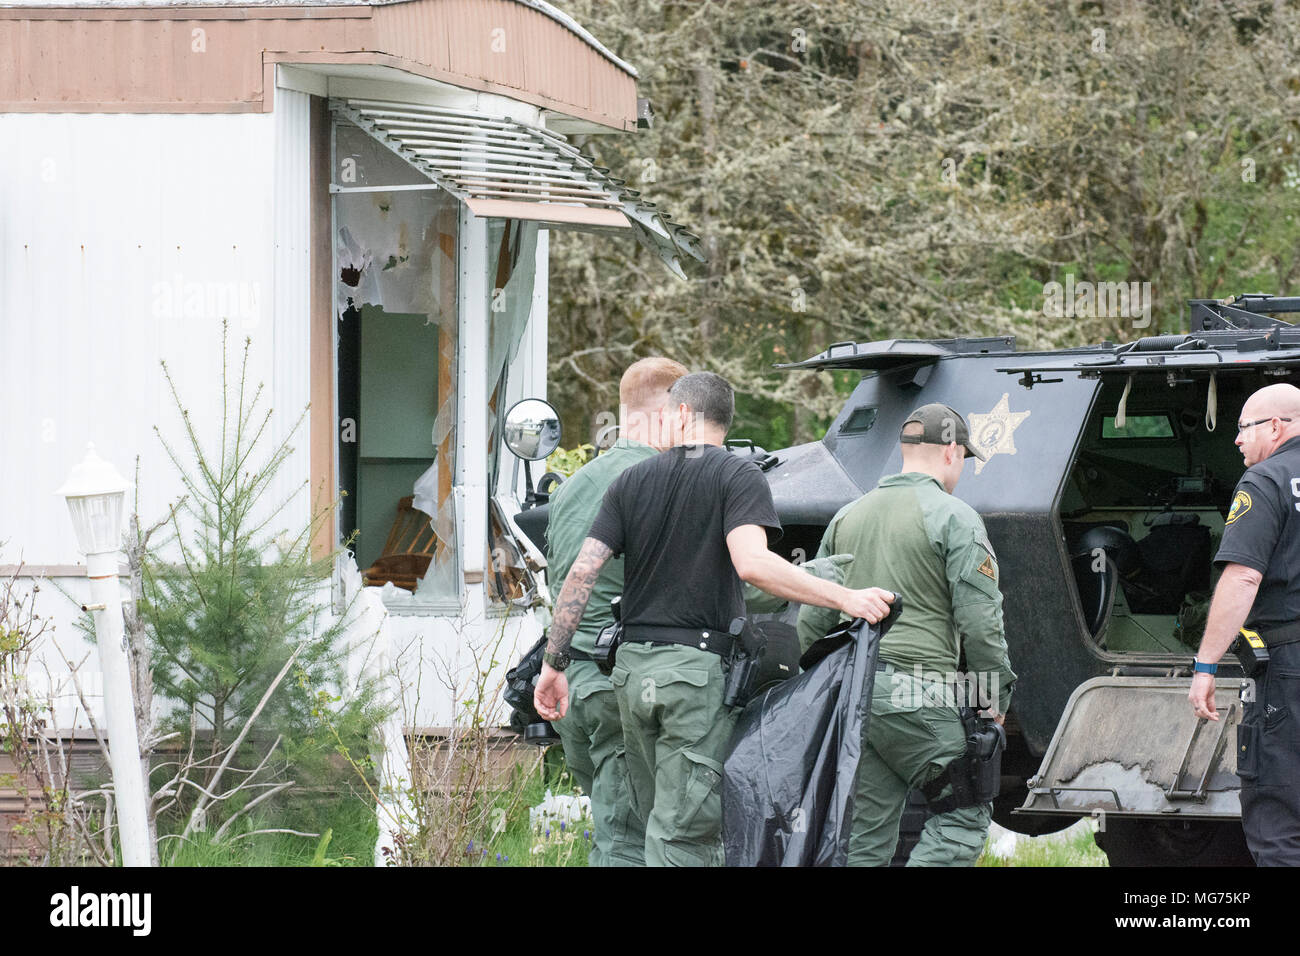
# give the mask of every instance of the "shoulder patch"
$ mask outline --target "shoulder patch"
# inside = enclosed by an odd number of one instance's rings
[[[1252,501],[1250,495],[1244,491],[1238,491],[1234,497],[1230,509],[1229,513],[1225,521],[1225,525],[1229,525],[1249,511],[1251,507]]]
[[[995,566],[991,557],[986,557],[976,570],[996,582],[997,580],[997,571]]]

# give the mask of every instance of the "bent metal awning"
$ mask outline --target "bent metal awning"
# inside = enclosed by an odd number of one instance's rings
[[[331,99],[334,114],[353,123],[468,206],[475,216],[536,220],[554,228],[617,234],[627,230],[657,255],[676,276],[686,278],[680,262],[684,255],[705,262],[700,240],[615,177],[553,132],[507,119],[494,119],[454,109],[363,99]]]

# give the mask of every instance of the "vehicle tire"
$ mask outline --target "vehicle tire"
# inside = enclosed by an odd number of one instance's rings
[[[1105,852],[1112,867],[1172,866],[1254,866],[1253,859],[1250,854],[1239,822],[1119,820],[1106,819],[1106,830],[1094,834],[1096,845]]]
[[[1017,814],[1012,811],[1024,804],[1028,794],[1028,790],[1021,785],[1018,789],[1004,790],[993,802],[993,820],[1000,826],[1015,833],[1027,836],[1039,836],[1063,830],[1077,822],[1078,817],[1059,815],[1037,814]]]
[[[1027,780],[1036,774],[1042,755],[1031,753],[1022,734],[1014,725],[1007,738],[1007,748],[1003,755],[1000,795],[993,800],[993,821],[1003,828],[1027,836],[1038,836],[1060,831],[1076,822],[1077,817],[1058,815],[1019,815],[1012,812],[1024,804],[1028,796]],[[1009,723],[1015,724],[1014,708]]]

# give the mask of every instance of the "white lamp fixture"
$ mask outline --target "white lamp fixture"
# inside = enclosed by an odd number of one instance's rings
[[[93,444],[88,446],[85,459],[75,467],[58,493],[66,498],[80,549],[85,554],[92,602],[84,607],[94,612],[96,637],[104,684],[104,703],[123,863],[128,866],[149,866],[151,861],[144,785],[122,611],[117,556],[120,549],[125,493],[130,485],[110,463],[96,455]]]
[[[68,479],[56,493],[66,498],[80,550],[87,555],[108,553],[116,555],[120,547],[125,493],[132,485],[117,472],[114,466],[97,455],[92,444],[88,444],[85,459],[73,468]]]

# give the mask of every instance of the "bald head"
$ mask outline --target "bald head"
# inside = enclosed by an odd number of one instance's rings
[[[1300,389],[1292,385],[1279,383],[1262,388],[1251,395],[1243,405],[1235,444],[1241,449],[1246,466],[1250,467],[1272,455],[1283,443],[1300,435]]]
[[[1293,422],[1283,423],[1296,430],[1300,430],[1300,388],[1289,384],[1281,383],[1267,386],[1253,393],[1244,404],[1242,418],[1247,421],[1265,417],[1291,418]]]

